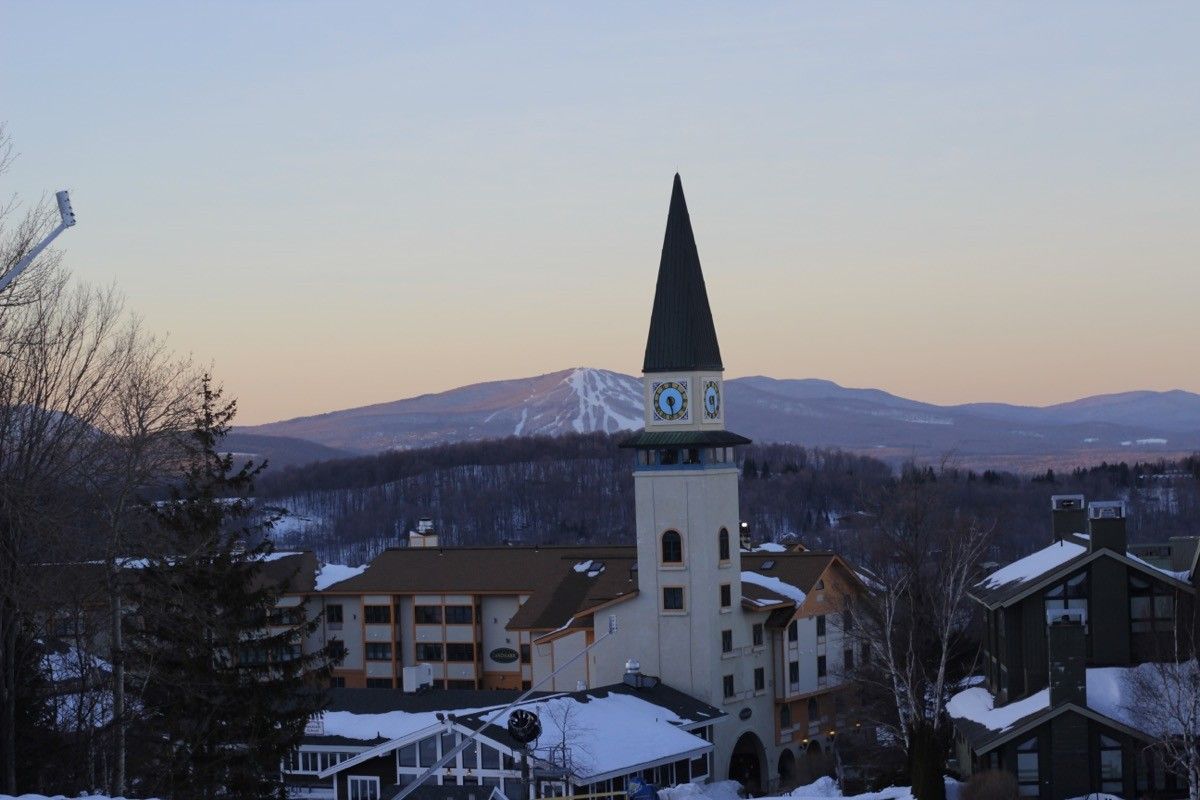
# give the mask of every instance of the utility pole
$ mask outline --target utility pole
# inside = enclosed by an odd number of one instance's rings
[[[34,247],[5,274],[0,279],[0,292],[4,291],[62,232],[76,224],[76,218],[71,206],[67,189],[55,193],[60,216],[60,224],[56,227],[39,243]]]

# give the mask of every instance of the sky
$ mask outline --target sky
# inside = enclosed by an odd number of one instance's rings
[[[29,205],[69,187],[79,223],[59,240],[67,265],[83,280],[119,287],[148,327],[214,369],[250,424],[397,399],[485,380],[529,376],[586,364],[636,374],[640,369],[672,178],[682,174],[728,376],[817,377],[939,403],[1002,401],[1039,405],[1129,389],[1200,389],[1200,224],[1200,5],[1193,3],[568,3],[0,2],[0,114],[19,158],[0,180],[0,196]]]

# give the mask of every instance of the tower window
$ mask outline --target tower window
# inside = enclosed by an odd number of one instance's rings
[[[764,627],[762,623],[755,623],[752,628],[752,643],[754,647],[763,646],[764,642]]]
[[[662,547],[662,562],[665,564],[681,564],[683,560],[681,535],[676,531],[670,530],[663,534],[661,543]]]
[[[663,587],[663,609],[670,611],[680,611],[684,610],[684,592],[683,587]]]
[[[721,608],[728,608],[732,605],[731,590],[731,584],[720,584],[720,593],[719,595]]]
[[[730,547],[729,534],[727,529],[723,527],[720,530],[718,536],[719,561],[730,561]]]
[[[754,687],[756,692],[763,691],[765,690],[765,668],[759,667],[754,670]]]
[[[727,699],[731,698],[735,695],[734,676],[732,675],[725,675],[723,678],[723,696]]]
[[[732,652],[733,648],[733,639],[731,630],[723,630],[721,633],[721,645],[722,653],[728,654]]]

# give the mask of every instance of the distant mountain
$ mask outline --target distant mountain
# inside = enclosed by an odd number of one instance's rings
[[[1200,395],[1187,392],[1133,392],[1092,397],[1042,408],[994,403],[940,406],[899,397],[877,389],[855,389],[818,379],[784,380],[755,376],[726,381],[728,427],[761,442],[787,442],[871,452],[892,462],[906,458],[939,459],[950,454],[966,462],[1018,468],[1048,463],[1085,463],[1188,452],[1200,449]],[[341,451],[361,453],[504,436],[635,429],[642,426],[641,382],[637,378],[605,370],[578,368],[530,378],[484,383],[387,403],[237,429],[236,433],[307,440]]]

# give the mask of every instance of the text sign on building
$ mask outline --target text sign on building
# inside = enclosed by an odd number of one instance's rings
[[[519,658],[519,654],[516,650],[506,647],[500,647],[492,650],[489,654],[489,658],[496,663],[506,664],[515,663]]]
[[[323,714],[318,714],[309,718],[305,726],[304,735],[324,735],[324,725]]]

